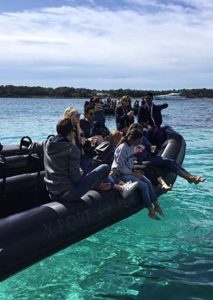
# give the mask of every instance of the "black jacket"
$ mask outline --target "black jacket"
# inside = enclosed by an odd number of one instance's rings
[[[121,105],[121,106],[116,107],[115,111],[116,123],[117,130],[119,130],[123,129],[127,127],[134,122],[134,117],[130,118],[128,117],[127,112],[128,112],[126,108]]]
[[[151,111],[148,106],[147,104],[143,104],[139,109],[138,114],[138,123],[142,124],[145,128],[148,125],[160,127],[162,123],[162,117],[161,110],[168,107],[168,105],[167,103],[163,103],[165,104],[157,105],[153,104],[152,113],[152,118],[151,115]]]
[[[88,120],[84,118],[85,119],[81,119],[80,122],[80,127],[84,133],[84,137],[87,138],[91,137],[92,130],[93,124],[91,124]]]

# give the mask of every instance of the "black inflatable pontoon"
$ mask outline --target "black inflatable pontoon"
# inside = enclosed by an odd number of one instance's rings
[[[0,210],[1,214],[0,225],[0,281],[4,279],[42,259],[95,233],[106,227],[111,225],[135,213],[144,208],[142,199],[139,196],[137,190],[131,195],[124,200],[114,191],[100,192],[94,191],[90,191],[78,201],[74,203],[68,203],[50,202],[43,180],[44,172],[39,170],[38,172],[13,176],[0,179]],[[166,128],[167,140],[158,154],[164,157],[171,158],[182,165],[185,153],[185,141],[180,135],[169,128]],[[174,184],[177,175],[164,170],[161,175],[167,183]],[[159,195],[164,192],[156,187],[156,193]]]
[[[1,144],[0,145],[0,155],[3,155],[4,157],[24,154],[28,154],[29,152],[28,148],[29,146],[32,142],[31,138],[29,136],[25,136],[21,138],[20,143],[19,145],[15,145],[5,146]]]

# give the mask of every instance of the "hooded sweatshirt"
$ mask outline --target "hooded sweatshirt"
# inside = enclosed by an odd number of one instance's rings
[[[69,142],[67,138],[66,138],[59,135],[52,137],[45,142],[44,147],[44,156],[45,176],[44,180],[46,184],[47,190],[56,194],[59,194],[68,190],[71,190],[73,185],[81,181],[80,168],[80,151],[78,147]]]
[[[134,146],[129,145],[127,142],[124,142],[117,147],[114,154],[114,158],[111,169],[116,169],[118,175],[131,175],[133,170],[134,165],[133,161],[134,155]]]

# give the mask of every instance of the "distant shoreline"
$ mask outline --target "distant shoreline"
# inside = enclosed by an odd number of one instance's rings
[[[71,100],[79,99],[77,100],[81,99],[83,100],[91,98],[89,96],[87,97],[82,97],[78,96],[74,97],[69,97],[53,96],[55,97],[47,96],[0,96],[0,99],[56,99],[60,100],[65,99],[73,99]],[[198,96],[194,97],[188,97],[184,96],[181,98],[170,98],[154,99],[157,101],[161,101],[180,100],[180,101],[193,99],[196,100],[202,99],[205,100],[209,100],[213,99],[213,95],[212,97],[202,97]],[[141,97],[131,97],[134,99],[143,98]],[[115,98],[113,97],[112,97],[113,99]]]
[[[65,87],[59,87],[55,88],[47,87],[42,87],[38,86],[34,87],[27,86],[1,85],[0,88],[0,98],[31,98],[64,99],[74,99],[78,98],[87,99],[95,96],[106,97],[111,97],[114,99],[118,99],[125,95],[128,95],[133,98],[141,98],[145,96],[147,92],[152,92],[154,96],[161,96],[164,101],[163,96],[167,97],[171,94],[176,94],[181,97],[189,99],[199,98],[212,99],[213,97],[213,89],[208,89],[204,88],[198,89],[186,89],[174,90],[176,89],[168,90],[147,90],[125,89],[118,89],[100,90],[83,88]]]

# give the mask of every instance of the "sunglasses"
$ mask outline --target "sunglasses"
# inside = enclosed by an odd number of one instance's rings
[[[94,112],[90,112],[89,115],[92,115],[90,116],[94,115]]]
[[[80,118],[80,114],[75,114],[75,117]]]

